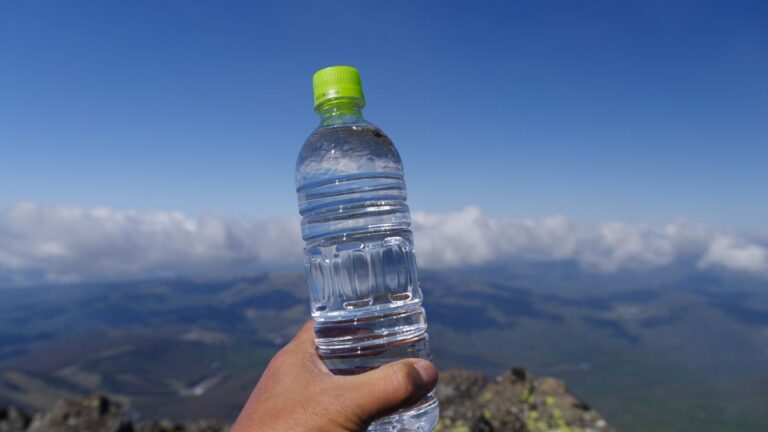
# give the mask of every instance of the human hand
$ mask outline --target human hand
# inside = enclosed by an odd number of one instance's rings
[[[287,345],[274,356],[253,391],[230,432],[358,432],[365,431],[372,421],[414,404],[426,396],[437,384],[437,370],[429,361],[418,359],[404,359],[356,376],[335,376],[327,369],[315,351],[313,328],[314,321],[309,321]]]

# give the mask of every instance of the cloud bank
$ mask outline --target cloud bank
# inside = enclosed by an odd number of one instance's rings
[[[192,217],[180,212],[141,212],[116,210],[108,208],[47,207],[21,202],[0,212],[0,280],[15,282],[37,279],[59,282],[187,274],[225,275],[274,265],[302,263],[302,245],[297,219],[274,220],[240,219],[211,215]],[[549,261],[574,260],[586,271],[611,272],[625,269],[648,270],[671,264],[683,259],[692,260],[702,269],[718,268],[768,277],[768,246],[765,235],[751,238],[679,222],[660,227],[614,222],[592,227],[578,226],[562,215],[535,220],[493,219],[473,206],[456,212],[441,214],[414,212],[413,218],[419,266],[437,268],[489,264],[514,259],[525,259]]]
[[[223,274],[246,271],[260,265],[301,262],[301,243],[297,220],[246,220],[207,215],[194,218],[179,212],[148,212],[120,211],[108,208],[44,207],[29,203],[19,203],[0,213],[0,275],[12,281],[38,277],[56,282],[187,274]]]

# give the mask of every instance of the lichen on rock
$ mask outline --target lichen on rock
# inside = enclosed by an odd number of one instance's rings
[[[609,432],[613,430],[601,416],[588,405],[569,392],[564,382],[550,377],[536,378],[522,368],[514,367],[494,380],[488,381],[482,374],[464,371],[447,371],[441,374],[438,390],[438,395],[441,405],[441,418],[436,431],[441,432]]]

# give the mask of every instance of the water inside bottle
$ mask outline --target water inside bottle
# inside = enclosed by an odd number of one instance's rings
[[[297,189],[305,249],[305,263],[318,353],[331,372],[340,375],[358,374],[404,358],[419,358],[431,360],[427,327],[418,280],[410,217],[400,156],[389,138],[374,125],[363,125],[321,127],[313,133],[304,145],[297,164]],[[434,392],[418,404],[374,423],[369,430],[429,431],[437,421],[437,402]]]

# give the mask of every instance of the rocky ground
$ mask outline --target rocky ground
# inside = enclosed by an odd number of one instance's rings
[[[130,418],[122,405],[104,396],[96,396],[77,400],[61,400],[48,410],[31,415],[15,407],[0,407],[0,432],[223,432],[227,430],[227,426],[220,423],[204,421],[181,423],[165,420],[146,422],[135,422]]]
[[[475,372],[459,370],[447,371],[441,374],[438,390],[441,407],[441,419],[436,431],[451,432],[578,432],[609,432],[613,430],[600,415],[586,404],[568,392],[564,382],[551,378],[535,378],[523,369],[514,368],[490,382],[484,375]],[[122,405],[104,396],[97,396],[76,400],[62,400],[46,411],[30,414],[16,407],[0,406],[0,432],[226,432],[227,426],[221,423],[201,421],[181,423],[165,420],[146,422],[136,422],[128,414]]]
[[[568,392],[565,382],[549,377],[536,378],[522,368],[514,368],[491,381],[480,373],[461,370],[448,371],[441,373],[438,388],[441,416],[437,431],[450,432],[607,432],[614,431],[601,416],[587,404]]]

